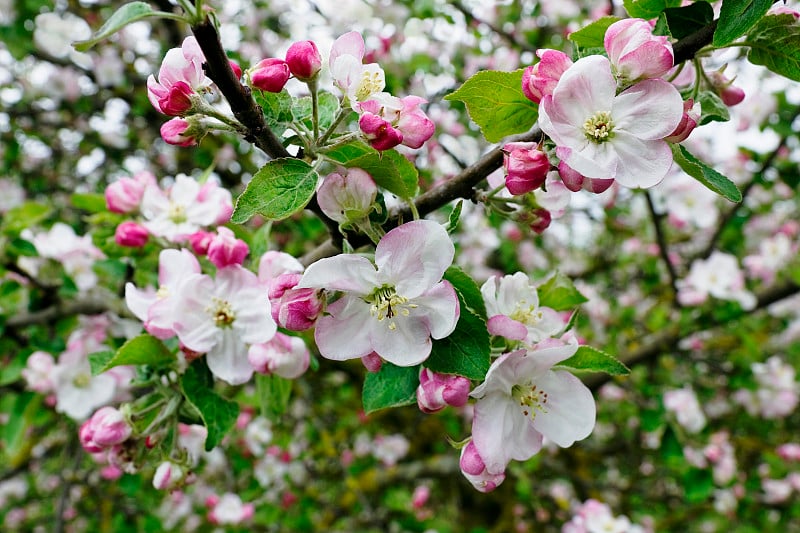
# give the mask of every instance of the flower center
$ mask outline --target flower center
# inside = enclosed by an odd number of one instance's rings
[[[86,388],[89,386],[91,379],[90,375],[84,373],[80,373],[75,376],[72,381],[73,385],[77,388]]]
[[[614,137],[613,132],[614,126],[610,112],[602,111],[587,119],[583,126],[586,137],[591,141],[599,144],[607,141]]]
[[[168,217],[174,224],[179,224],[187,221],[186,209],[184,205],[170,202],[168,213]]]
[[[509,316],[513,320],[520,322],[528,326],[534,326],[544,318],[542,311],[531,305],[526,306],[527,302],[521,300],[515,309]]]
[[[396,325],[393,319],[396,315],[409,316],[410,310],[417,307],[417,304],[408,304],[408,299],[398,294],[393,286],[384,286],[377,288],[369,295],[364,298],[367,303],[371,304],[370,313],[372,316],[376,317],[379,322],[389,318],[388,326],[390,330],[396,329]]]
[[[538,411],[546,413],[545,406],[548,400],[548,394],[543,390],[539,388],[534,384],[529,384],[525,385],[517,384],[512,387],[511,397],[518,402],[524,415],[534,420]]]
[[[385,78],[382,70],[366,68],[362,70],[361,79],[355,92],[356,99],[360,102],[367,100],[370,96],[383,90],[385,86]]]
[[[227,328],[231,327],[236,317],[230,303],[224,300],[214,297],[212,300],[212,304],[205,309],[212,315],[216,327],[221,328]]]

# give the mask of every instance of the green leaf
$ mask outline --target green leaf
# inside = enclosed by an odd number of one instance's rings
[[[461,307],[459,319],[455,329],[448,337],[442,339],[434,340],[430,357],[422,365],[436,372],[459,375],[476,380],[482,380],[485,376],[491,363],[490,356],[490,338],[485,321],[481,317],[469,310],[459,296]]]
[[[800,24],[797,23],[792,15],[785,14],[774,16],[766,16],[756,25],[748,35],[746,41],[750,48],[748,59],[753,64],[764,66],[771,71],[796,81],[800,81]]]
[[[631,17],[641,18],[649,20],[657,17],[667,8],[680,6],[682,0],[624,0],[623,4],[626,10]]]
[[[587,346],[580,346],[575,354],[558,365],[575,370],[590,372],[603,372],[613,376],[630,374],[630,370],[620,360],[609,354],[595,348]]]
[[[52,211],[51,207],[44,204],[33,202],[25,202],[10,209],[6,212],[0,225],[0,231],[5,234],[16,235],[28,227],[34,226],[45,219]]]
[[[141,365],[164,366],[177,361],[176,356],[166,347],[162,341],[148,334],[141,334],[123,344],[116,353],[111,351],[97,352],[89,355],[89,359],[92,375],[98,375],[114,367],[122,365]]]
[[[487,321],[487,314],[483,297],[477,284],[463,269],[457,266],[453,265],[445,272],[443,278],[451,283],[457,292],[463,305],[483,319]]]
[[[419,384],[419,365],[411,367],[400,367],[384,361],[378,372],[371,372],[366,375],[362,393],[362,401],[365,412],[370,413],[380,409],[409,405],[416,402],[416,390]]]
[[[586,48],[604,48],[604,37],[607,30],[610,25],[622,19],[612,16],[605,16],[576,31],[569,34],[568,39],[580,46]]]
[[[304,161],[293,158],[281,158],[272,160],[259,169],[237,200],[231,221],[235,223],[244,223],[258,213],[268,220],[282,220],[303,209],[312,198],[319,178],[314,168]]]
[[[708,1],[697,1],[687,6],[665,9],[663,13],[666,18],[670,33],[675,39],[681,39],[699,30],[713,21],[714,15],[713,9]]]
[[[326,156],[348,168],[361,168],[370,174],[378,185],[391,192],[403,199],[410,200],[417,194],[419,187],[419,175],[415,166],[406,158],[394,149],[379,152],[361,141],[356,141],[339,146],[326,152]]]
[[[332,125],[339,110],[339,99],[331,93],[323,91],[318,91],[318,109],[319,131],[325,131]],[[294,120],[302,123],[311,131],[313,127],[312,116],[312,100],[310,96],[300,98],[295,101],[291,111]]]
[[[181,20],[185,20],[184,18],[174,14],[166,12],[154,11],[148,3],[144,2],[131,2],[120,7],[102,26],[90,39],[73,43],[74,48],[80,52],[86,52],[102,40],[112,35],[120,30],[127,25],[140,20],[151,17],[161,17]]]
[[[239,405],[218,395],[213,389],[213,378],[203,359],[196,359],[187,369],[181,379],[181,388],[186,399],[198,412],[203,422],[208,431],[205,443],[205,450],[210,451],[220,443],[223,438],[235,425],[239,412]]]
[[[483,134],[489,142],[497,142],[507,136],[528,131],[535,123],[538,117],[538,106],[525,97],[521,88],[523,69],[512,72],[490,71],[481,71],[471,77],[456,91],[446,96],[444,100],[464,102],[471,119],[480,127]]]
[[[275,93],[257,90],[252,91],[253,98],[263,111],[266,124],[278,137],[281,137],[293,120],[293,99],[285,89],[280,92]]]
[[[274,420],[287,411],[292,389],[292,381],[276,375],[270,375],[256,374],[255,379],[256,387],[260,408],[262,415]]]
[[[767,12],[775,0],[723,0],[717,27],[714,33],[712,44],[718,47],[726,46],[744,34],[760,20]]]
[[[716,489],[712,472],[708,469],[703,469],[691,468],[683,477],[683,486],[687,503],[699,504],[708,501]]]
[[[458,200],[450,213],[448,218],[447,231],[449,233],[453,233],[458,227],[463,206],[463,200]]]
[[[586,297],[582,295],[574,285],[571,279],[557,271],[547,282],[538,287],[539,305],[544,307],[548,307],[557,311],[571,310],[577,306],[588,301]]]
[[[34,244],[27,240],[18,237],[13,239],[6,245],[6,253],[10,256],[21,256],[34,257],[38,255],[37,249]]]
[[[97,213],[107,211],[106,201],[104,195],[99,193],[75,193],[71,195],[70,200],[71,204],[76,208],[92,213]]]
[[[709,91],[703,91],[699,93],[696,101],[700,103],[701,109],[701,116],[698,125],[703,125],[713,121],[725,122],[730,120],[729,108],[724,104],[720,97],[716,93]]]
[[[735,184],[727,178],[692,155],[686,148],[679,144],[671,144],[675,163],[685,172],[696,179],[705,186],[711,190],[721,195],[730,201],[736,203],[741,202],[742,198],[741,193]]]

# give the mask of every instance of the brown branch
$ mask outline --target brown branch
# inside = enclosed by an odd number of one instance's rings
[[[644,191],[649,213],[653,223],[660,256],[666,266],[673,295],[673,303],[677,306],[679,306],[676,296],[678,291],[677,286],[678,277],[675,268],[670,259],[668,247],[661,222],[663,215],[660,215],[656,212],[652,197],[649,191]]]
[[[212,79],[228,102],[234,115],[249,132],[245,139],[257,146],[272,158],[292,157],[278,138],[265,122],[262,110],[253,99],[250,89],[240,83],[232,69],[219,37],[217,30],[211,19],[207,17],[204,21],[191,28],[204,54],[206,61],[205,65],[208,77]]]
[[[714,20],[706,26],[687,36],[673,44],[674,65],[677,65],[691,59],[693,59],[698,51],[712,42],[713,36],[718,24],[718,20]]]

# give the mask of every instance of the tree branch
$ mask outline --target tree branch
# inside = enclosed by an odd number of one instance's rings
[[[212,79],[228,102],[235,116],[247,129],[249,133],[245,140],[256,145],[272,158],[292,157],[278,138],[265,122],[262,109],[256,103],[249,88],[241,84],[234,73],[220,40],[219,35],[212,21],[208,17],[202,22],[191,28],[205,56],[206,62],[207,75]]]
[[[645,191],[645,196],[648,208],[653,224],[660,255],[667,269],[668,274],[673,295],[673,301],[675,305],[679,305],[676,297],[678,292],[677,285],[678,277],[675,268],[670,259],[666,240],[661,223],[663,216],[657,213],[651,195],[649,191]]]
[[[677,65],[693,58],[699,50],[708,45],[712,42],[713,36],[718,24],[718,20],[714,20],[706,26],[687,36],[673,44],[674,65]]]

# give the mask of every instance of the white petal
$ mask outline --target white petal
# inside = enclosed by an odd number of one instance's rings
[[[370,340],[368,324],[376,319],[370,315],[370,306],[358,297],[346,295],[328,306],[327,310],[330,314],[319,318],[315,328],[315,339],[321,355],[331,360],[344,360],[362,357],[374,351]]]
[[[206,363],[214,376],[232,385],[237,385],[247,382],[251,377],[254,371],[248,360],[247,355],[248,351],[247,347],[235,330],[229,328],[223,331],[217,344],[206,354]]]
[[[660,183],[667,173],[673,161],[672,153],[668,143],[662,140],[641,140],[629,134],[622,132],[618,132],[612,142],[619,158],[619,163],[615,177],[616,181],[621,185],[633,188],[647,188]]]
[[[414,299],[413,303],[418,306],[413,314],[425,317],[427,326],[430,332],[430,336],[435,339],[441,339],[451,334],[455,328],[460,314],[459,302],[454,288],[448,281],[442,281],[419,297]]]
[[[191,350],[199,352],[208,352],[220,340],[221,330],[215,324],[208,307],[212,302],[214,295],[214,281],[206,275],[194,275],[182,285],[181,291],[175,296],[175,308],[180,310],[180,314],[176,317],[176,321],[173,326],[181,342]]]
[[[553,92],[552,101],[547,110],[552,121],[567,124],[582,129],[586,120],[599,112],[606,111],[611,111],[616,91],[616,85],[608,59],[597,54],[580,59],[564,72]]]
[[[678,125],[683,115],[683,102],[677,90],[672,84],[660,79],[650,79],[639,83],[627,89],[614,99],[612,114],[615,131],[624,131],[641,139],[648,140],[661,139],[673,132]]]
[[[334,257],[321,259],[309,266],[298,284],[296,288],[322,288],[330,290],[339,290],[364,295],[371,293],[379,285],[375,268],[369,260],[364,257],[350,254],[341,254]]]
[[[440,281],[445,271],[452,263],[455,251],[454,246],[445,229],[436,222],[423,219],[406,223],[388,232],[381,240],[376,248],[375,259],[380,279],[396,287],[399,294],[408,298],[416,298]]]
[[[146,321],[149,307],[156,301],[156,295],[152,290],[148,291],[137,289],[132,283],[128,282],[125,286],[125,296],[126,304],[133,314],[141,321]]]
[[[370,336],[374,351],[386,360],[398,366],[412,366],[420,363],[429,357],[432,347],[432,343],[426,318],[412,315],[408,317],[398,316],[392,319],[387,318],[379,322],[372,317],[369,323]]]
[[[542,445],[542,435],[535,430],[530,420],[524,416],[516,402],[509,396],[499,393],[493,393],[476,402],[472,429],[475,446],[485,465],[488,472],[495,474],[503,472],[511,459],[526,460],[538,452]]]
[[[592,431],[595,425],[596,409],[595,402],[589,389],[577,378],[567,371],[551,371],[540,377],[535,384],[549,395],[544,411],[537,412],[533,422],[534,427],[549,439],[562,447],[571,446],[575,441],[586,438]]]

